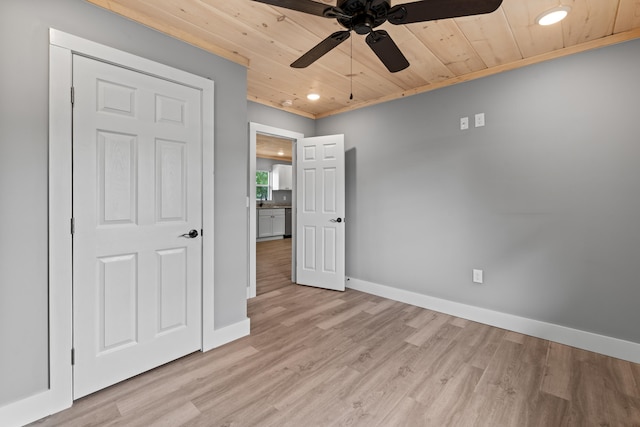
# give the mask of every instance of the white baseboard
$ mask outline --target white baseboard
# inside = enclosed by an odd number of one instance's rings
[[[5,406],[0,407],[0,424],[4,427],[22,426],[30,423],[70,407],[72,403],[71,394],[61,397],[60,393],[56,393],[51,390],[47,390],[38,394],[10,403]]]
[[[247,289],[247,299],[249,299],[253,298],[257,296],[255,285],[254,287],[248,286]]]
[[[635,363],[640,363],[640,344],[545,322],[447,300],[357,279],[347,278],[346,287],[352,289],[458,317],[551,341],[625,360]]]
[[[250,334],[250,319],[247,318],[239,322],[227,326],[214,331],[209,341],[203,344],[203,351],[205,352],[223,345],[248,335]]]
[[[256,242],[270,241],[275,240],[280,240],[284,239],[284,237],[283,235],[279,235],[278,236],[266,237],[258,238],[257,237]]]

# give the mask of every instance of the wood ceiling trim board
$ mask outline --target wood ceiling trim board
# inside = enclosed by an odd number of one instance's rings
[[[522,59],[523,57],[502,8],[500,8],[494,13],[471,17],[460,18],[454,19],[458,26],[487,66],[491,67]]]
[[[614,29],[614,33],[624,32],[640,26],[640,0],[620,0],[619,3]]]
[[[205,41],[181,30],[167,25],[150,18],[148,14],[134,9],[131,7],[112,0],[87,0],[88,2],[122,16],[140,23],[146,26],[166,34],[207,51],[238,64],[247,67],[249,66],[249,59],[246,57],[237,53]]]
[[[370,106],[405,97],[411,96],[460,83],[477,79],[547,61],[620,43],[640,38],[640,27],[629,31],[594,40],[562,49],[523,59],[477,72],[456,77],[451,79],[401,93],[389,95],[380,99],[364,102],[354,106],[316,115],[316,118],[319,119]]]
[[[579,2],[574,1],[571,6],[571,19],[565,19],[562,23],[562,27],[564,35],[564,42],[565,46],[570,46],[607,36],[613,34],[615,19],[617,12],[618,2],[595,0],[584,0]]]
[[[275,108],[281,110],[310,119],[316,119],[317,117],[316,115],[305,111],[294,108],[288,107],[284,107],[276,103],[259,98],[253,95],[248,95],[247,100],[267,106]]]
[[[256,155],[257,158],[261,158],[273,160],[278,160],[284,162],[291,163],[292,161],[292,157],[282,156],[274,155],[276,156],[261,154],[263,155]]]
[[[524,58],[532,57],[552,51],[564,48],[564,39],[561,25],[553,25],[544,27],[535,24],[535,20],[541,13],[558,5],[557,0],[539,0],[533,1],[511,0],[506,0],[501,4],[511,28],[516,41]]]

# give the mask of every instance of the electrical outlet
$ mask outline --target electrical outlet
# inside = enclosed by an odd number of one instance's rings
[[[465,130],[469,128],[469,118],[467,117],[464,117],[460,118],[460,128],[461,130]]]
[[[474,283],[482,284],[483,282],[483,270],[477,269],[473,269],[473,275],[472,273]]]
[[[481,127],[485,126],[485,114],[483,113],[479,113],[475,115],[475,127]]]
[[[287,200],[287,196],[285,194],[283,197],[284,202],[285,201]]]

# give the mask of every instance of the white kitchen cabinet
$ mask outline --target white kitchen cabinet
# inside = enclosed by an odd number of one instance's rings
[[[285,232],[285,209],[273,209],[278,212],[275,212],[273,218],[273,236],[283,236]]]
[[[278,164],[274,164],[272,168],[273,190],[292,190],[292,165]]]
[[[258,231],[257,236],[258,238],[269,237],[273,237],[273,220],[270,214],[268,217],[264,212],[267,209],[260,209],[258,217]]]
[[[258,209],[258,228],[257,237],[261,238],[279,236],[283,236],[285,232],[285,209],[281,208],[273,209]]]

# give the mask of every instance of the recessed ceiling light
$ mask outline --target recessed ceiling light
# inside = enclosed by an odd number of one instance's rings
[[[312,101],[316,101],[316,100],[320,99],[320,95],[315,93],[311,93],[307,95],[307,99]]]
[[[279,150],[277,154],[280,156],[283,156],[284,154],[283,150]]]
[[[559,6],[548,10],[543,13],[536,18],[536,23],[540,25],[545,26],[551,25],[559,22],[565,18],[568,14],[571,9],[569,6]]]

